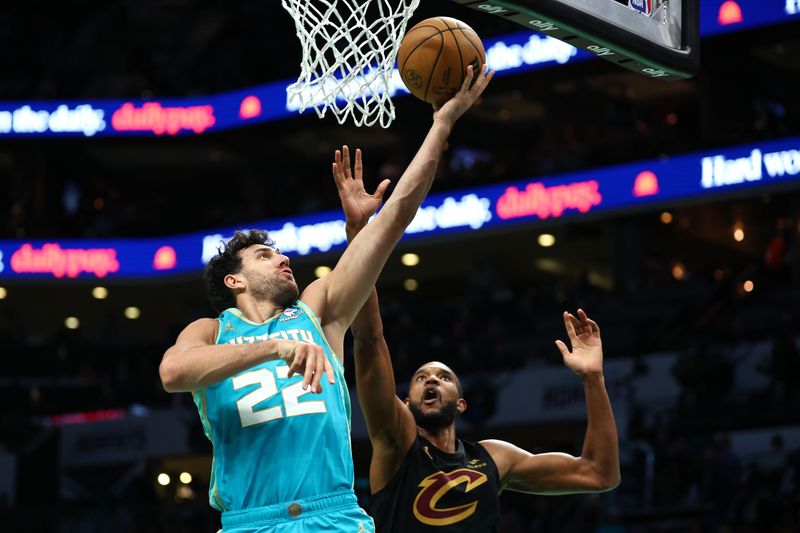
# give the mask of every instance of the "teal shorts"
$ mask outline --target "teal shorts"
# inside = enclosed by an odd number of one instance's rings
[[[264,507],[235,511],[227,511],[222,514],[222,533],[374,533],[375,529],[373,519],[358,505],[356,495],[350,489],[309,498]]]

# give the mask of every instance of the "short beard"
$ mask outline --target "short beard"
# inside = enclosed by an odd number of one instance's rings
[[[415,420],[417,426],[429,431],[436,431],[450,426],[455,420],[458,414],[457,403],[453,401],[444,404],[442,408],[436,412],[423,413],[418,406],[409,403],[409,408]]]
[[[261,285],[252,289],[252,293],[254,297],[260,300],[267,300],[282,308],[287,308],[295,303],[299,295],[299,291],[296,284],[287,280],[275,279],[268,279]]]

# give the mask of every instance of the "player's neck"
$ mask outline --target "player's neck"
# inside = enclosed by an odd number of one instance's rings
[[[256,300],[252,298],[240,296],[237,300],[237,307],[248,320],[259,323],[264,322],[283,310],[283,308],[268,300]]]
[[[418,434],[433,444],[437,448],[442,451],[451,454],[456,452],[456,435],[455,424],[446,427],[435,430],[427,429],[417,426]]]

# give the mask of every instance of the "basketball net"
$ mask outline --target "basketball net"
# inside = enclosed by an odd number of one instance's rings
[[[393,78],[396,56],[409,19],[419,5],[419,0],[282,0],[282,5],[294,18],[297,34],[302,46],[301,74],[296,82],[287,88],[287,107],[301,112],[312,106],[321,119],[330,109],[341,125],[351,116],[357,126],[371,126],[378,123],[386,129],[396,117],[391,97],[393,93]]]

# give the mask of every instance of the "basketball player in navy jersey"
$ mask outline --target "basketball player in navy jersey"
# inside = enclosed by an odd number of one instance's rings
[[[397,398],[390,354],[384,338],[376,291],[373,291],[351,328],[354,337],[357,392],[373,449],[370,467],[370,486],[373,497],[372,513],[378,533],[484,533],[497,531],[500,514],[499,495],[503,489],[539,494],[560,494],[609,491],[620,483],[618,442],[615,421],[604,383],[600,329],[580,308],[576,316],[565,311],[563,317],[572,352],[560,339],[556,343],[566,366],[582,379],[586,396],[588,423],[581,457],[560,453],[532,454],[510,443],[498,440],[462,441],[456,437],[455,419],[468,408],[456,373],[442,362],[431,362],[420,367],[412,376],[408,397],[403,401]],[[351,198],[363,197],[363,184],[358,170],[353,179],[334,173],[347,220],[348,238],[353,240],[371,214]]]
[[[187,326],[164,355],[159,372],[167,392],[192,392],[207,437],[213,443],[213,461],[209,493],[210,505],[222,512],[222,526],[225,533],[295,533],[323,531],[337,533],[373,533],[374,523],[358,506],[353,489],[353,467],[350,446],[350,404],[341,363],[343,336],[367,298],[388,257],[429,190],[443,148],[456,120],[471,107],[493,76],[484,69],[470,87],[473,76],[471,67],[459,94],[436,110],[430,131],[381,212],[348,247],[331,273],[309,285],[301,295],[287,259],[261,231],[237,232],[206,268],[206,281],[210,298],[221,313],[217,319],[200,319]],[[334,172],[351,173],[349,150],[345,147],[335,155]],[[374,213],[389,182],[384,180],[373,195],[364,194],[363,199]],[[356,169],[360,172],[360,153],[356,152]]]

